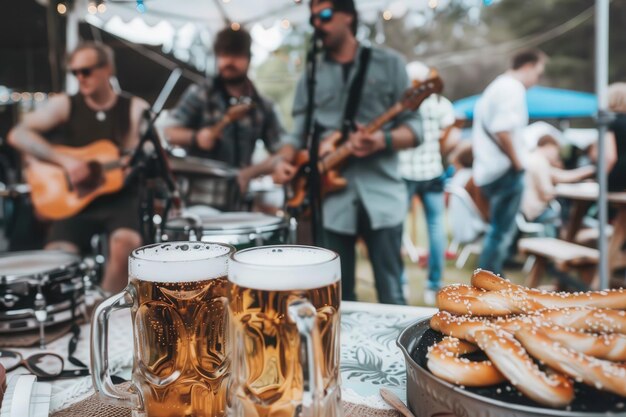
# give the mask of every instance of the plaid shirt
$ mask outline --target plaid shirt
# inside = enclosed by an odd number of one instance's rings
[[[228,124],[223,131],[222,137],[211,151],[206,151],[199,149],[191,149],[190,154],[196,156],[222,161],[236,167],[245,167],[250,165],[252,156],[257,139],[262,139],[266,147],[270,152],[274,152],[280,148],[280,144],[285,133],[272,102],[259,95],[250,81],[249,84],[250,95],[255,105],[244,117],[235,122]],[[229,97],[219,78],[208,80],[203,86],[195,85],[189,86],[172,112],[172,116],[176,124],[196,130],[214,125],[223,118],[228,108],[236,99]]]
[[[443,167],[439,141],[441,136],[442,130],[452,125],[455,120],[454,110],[451,102],[443,96],[436,95],[432,95],[425,100],[417,111],[423,123],[423,142],[420,146],[400,152],[400,171],[403,178],[414,181],[425,181],[434,179],[440,177],[443,173]]]

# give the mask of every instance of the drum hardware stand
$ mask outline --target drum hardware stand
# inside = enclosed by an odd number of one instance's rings
[[[155,230],[152,220],[155,213],[153,204],[154,190],[157,178],[163,179],[169,193],[163,218],[165,222],[172,206],[178,210],[182,209],[182,200],[171,170],[167,161],[167,156],[154,126],[155,122],[159,116],[168,97],[182,74],[180,69],[176,68],[170,75],[154,104],[151,109],[144,111],[143,116],[146,124],[138,145],[135,149],[129,163],[131,173],[126,180],[126,186],[138,176],[140,195],[140,222],[144,243],[153,242],[155,238]],[[148,141],[152,144],[153,152],[148,153],[144,150],[144,146]]]
[[[46,307],[46,302],[45,298],[42,293],[41,285],[38,285],[37,292],[35,297],[34,308],[34,314],[36,319],[39,325],[40,349],[45,349],[46,345],[45,340],[45,333],[44,329],[48,314]],[[47,275],[45,279],[47,282]]]

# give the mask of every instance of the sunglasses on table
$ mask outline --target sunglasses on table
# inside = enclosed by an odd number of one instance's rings
[[[312,13],[310,17],[310,24],[313,25],[316,18],[318,18],[322,23],[326,23],[332,20],[332,19],[334,15],[334,10],[331,8],[325,8],[316,13]]]
[[[70,69],[69,68],[69,72],[76,77],[78,77],[78,75],[82,75],[84,77],[90,77],[94,70],[103,66],[102,64],[97,64],[89,67]]]
[[[50,379],[85,376],[90,374],[88,369],[64,370],[64,361],[62,357],[53,353],[42,353],[34,354],[24,359],[20,352],[8,350],[0,350],[0,364],[9,372],[14,370],[22,366],[34,375],[42,379]]]

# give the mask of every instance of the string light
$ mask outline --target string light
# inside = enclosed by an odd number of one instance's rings
[[[62,15],[66,14],[67,12],[67,5],[64,3],[58,3],[56,8],[58,13]]]
[[[96,4],[94,2],[90,2],[87,8],[88,13],[94,15],[92,14],[96,14],[98,12]]]
[[[11,100],[15,102],[20,101],[21,97],[21,94],[17,92],[12,92],[11,95]]]
[[[291,25],[289,20],[285,19],[284,18],[281,22],[281,27],[284,29],[289,29],[290,25]]]
[[[105,13],[107,9],[106,5],[103,3],[102,3],[97,6],[97,11],[100,13]]]
[[[391,20],[393,16],[391,11],[389,10],[385,10],[383,13],[383,19],[387,21]]]
[[[437,8],[438,4],[438,0],[429,0],[428,4],[430,8],[434,9]]]
[[[34,100],[38,102],[45,100],[46,95],[42,92],[37,92],[35,93],[34,94]]]
[[[230,26],[233,31],[239,31],[241,29],[241,25],[240,24],[236,22],[232,22]]]

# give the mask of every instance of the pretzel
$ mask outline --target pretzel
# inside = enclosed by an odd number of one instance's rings
[[[578,381],[602,390],[606,390],[622,396],[626,396],[626,366],[607,361],[594,358],[564,347],[554,342],[544,329],[523,327],[515,332],[516,337],[530,354],[542,362],[553,368],[570,376]],[[502,370],[489,354],[488,355],[500,370]]]
[[[445,287],[437,293],[437,307],[441,310],[447,311],[456,314],[465,314],[487,316],[500,316],[523,313],[540,309],[544,306],[528,298],[525,293],[519,291],[515,292],[507,291],[487,291],[469,286],[456,284]]]
[[[609,308],[622,310],[626,310],[626,292],[623,288],[612,290],[600,291],[578,292],[573,293],[563,292],[542,291],[536,289],[532,289],[512,283],[486,270],[477,269],[473,274],[471,282],[473,286],[483,290],[513,294],[518,298],[522,293],[531,301],[548,308],[577,307],[586,307]]]
[[[577,316],[568,313],[569,309],[559,310],[549,310],[530,316],[520,316],[509,318],[499,318],[495,320],[489,320],[465,316],[455,316],[446,312],[440,312],[431,318],[431,328],[448,336],[455,337],[475,343],[475,332],[484,329],[502,328],[516,335],[518,330],[529,326],[549,329],[551,339],[564,346],[587,355],[602,359],[617,361],[626,361],[626,336],[619,334],[592,334],[584,331],[595,331],[595,323],[589,319],[586,326],[581,326],[577,329],[563,326],[554,323],[551,318],[561,318],[562,322],[568,323],[567,319]],[[610,315],[600,310],[589,309],[581,311],[590,316],[599,314],[605,317]],[[620,313],[608,309],[608,312]]]
[[[626,311],[620,310],[589,308],[590,307],[568,307],[570,308],[550,309],[541,310],[535,313],[542,316],[545,320],[563,327],[600,333],[620,333],[626,336]]]
[[[574,392],[573,385],[569,379],[559,374],[547,374],[539,369],[518,341],[509,333],[505,331],[497,331],[493,329],[477,330],[475,336],[476,342],[502,374],[522,393],[539,403],[555,407],[563,407],[569,404],[574,398]]]
[[[478,348],[474,345],[456,338],[449,337],[445,337],[442,341],[430,347],[427,354],[427,367],[433,374],[446,381],[459,385],[474,387],[488,386],[498,384],[506,380],[505,378],[490,361],[471,361],[465,358],[460,358],[459,356],[476,351]]]

